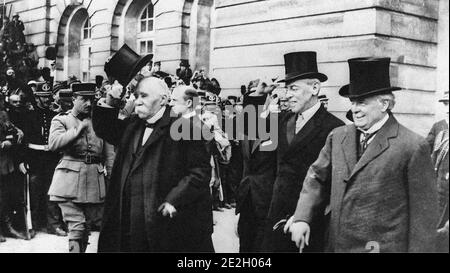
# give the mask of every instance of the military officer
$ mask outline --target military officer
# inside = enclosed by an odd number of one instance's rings
[[[30,185],[31,211],[34,230],[41,228],[49,233],[59,236],[67,236],[62,219],[60,210],[56,203],[49,202],[47,194],[52,178],[53,172],[57,164],[59,157],[58,153],[50,151],[48,147],[50,124],[56,113],[50,109],[52,101],[51,85],[46,82],[36,83],[36,92],[34,93],[35,101],[35,106],[33,110],[25,115],[24,129],[26,146],[25,144],[24,160],[25,164],[19,167],[23,173],[29,172],[30,176]]]
[[[49,191],[50,200],[56,201],[61,209],[64,220],[68,226],[69,234],[69,252],[77,253],[85,252],[88,244],[90,225],[98,224],[98,217],[102,212],[105,193],[105,172],[104,162],[109,162],[108,155],[103,140],[97,137],[92,127],[91,112],[95,96],[96,85],[92,83],[76,83],[72,85],[73,97],[73,106],[72,110],[57,115],[52,121],[50,132],[49,145],[50,150],[63,152],[63,156],[56,168]]]

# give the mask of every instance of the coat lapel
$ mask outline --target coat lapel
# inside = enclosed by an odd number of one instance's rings
[[[350,179],[363,168],[382,153],[389,147],[389,138],[397,137],[398,133],[398,127],[399,127],[398,123],[394,117],[391,115],[386,123],[375,136],[374,138],[365,151],[360,159],[356,164],[349,178]]]
[[[292,141],[288,147],[286,155],[287,154],[289,154],[298,150],[302,145],[299,144],[304,143],[307,138],[310,138],[320,131],[320,127],[322,120],[323,116],[326,112],[322,105],[319,109],[313,116],[300,130],[294,137]]]
[[[139,167],[143,160],[144,155],[145,155],[147,150],[164,135],[168,127],[166,126],[170,125],[170,108],[167,108],[164,114],[161,119],[157,124],[150,136],[144,145],[136,156],[135,163],[131,172],[135,170],[138,166]]]
[[[262,142],[262,140],[258,138],[259,139],[257,139],[253,142],[253,146],[251,151],[252,155],[258,147]]]
[[[341,148],[344,155],[345,161],[347,165],[347,174],[351,173],[351,172],[354,168],[357,162],[357,155],[356,134],[356,128],[353,124],[349,126],[348,126],[346,130],[346,133],[342,139],[342,143]]]

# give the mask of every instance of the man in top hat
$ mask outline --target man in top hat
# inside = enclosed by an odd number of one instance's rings
[[[348,60],[350,71],[350,83],[339,90],[339,94],[351,100],[354,124],[339,127],[331,132],[318,158],[308,170],[294,215],[285,227],[285,231],[290,231],[292,239],[301,249],[309,243],[310,236],[314,236],[314,231],[311,226],[317,216],[322,214],[324,209],[331,212],[327,250],[334,252],[425,252],[434,251],[437,218],[437,203],[436,186],[429,151],[429,144],[421,137],[398,123],[391,111],[395,104],[395,98],[392,92],[401,89],[391,86],[389,76],[390,58],[357,58]]]
[[[52,102],[52,88],[50,84],[46,82],[38,82],[34,93],[35,103],[34,109],[26,113],[25,117],[23,130],[25,134],[24,165],[20,168],[23,173],[29,173],[30,177],[30,201],[33,226],[34,230],[45,230],[49,233],[59,236],[66,236],[60,210],[56,203],[49,201],[47,193],[50,186],[54,170],[59,159],[58,153],[49,150],[49,138],[51,122],[56,114],[51,108]]]
[[[103,140],[96,135],[92,127],[91,113],[94,99],[96,85],[92,83],[78,83],[72,84],[73,98],[73,107],[71,111],[59,114],[52,120],[49,141],[49,150],[58,151],[64,154],[55,169],[52,182],[48,192],[51,201],[57,202],[62,212],[63,218],[68,226],[69,234],[69,251],[74,253],[85,252],[88,244],[89,228],[100,221],[99,216],[101,215],[105,196],[105,169],[104,162],[108,162],[108,158],[104,158],[109,154],[105,149]]]
[[[123,120],[118,119],[119,109],[115,106],[113,98],[108,92],[105,103],[109,106],[95,107],[93,120],[95,131],[98,135],[117,147],[117,154],[112,173],[105,205],[104,220],[100,233],[98,247],[98,252],[206,252],[213,251],[210,236],[205,236],[212,233],[209,185],[211,176],[210,157],[204,142],[199,140],[176,140],[171,137],[171,126],[178,119],[171,114],[171,109],[166,105],[170,93],[165,82],[155,77],[145,77],[138,82],[136,87],[135,114]]]
[[[445,118],[442,120],[434,124],[427,137],[427,140],[430,144],[432,154],[432,160],[435,172],[437,176],[438,198],[438,211],[439,215],[438,230],[437,251],[448,253],[449,251],[449,173],[449,107],[448,109],[449,101],[449,92],[445,91],[444,96],[438,101],[443,103],[445,107]]]
[[[284,56],[285,62],[286,78],[280,82],[285,82],[289,99],[291,112],[279,115],[277,162],[277,176],[274,184],[272,200],[268,214],[268,226],[264,244],[265,250],[269,252],[299,252],[288,236],[284,234],[282,230],[273,228],[277,223],[294,213],[299,193],[308,168],[316,159],[329,133],[335,128],[343,125],[344,123],[328,112],[321,104],[318,97],[321,89],[321,83],[327,81],[327,76],[319,72],[317,68],[316,52],[307,51],[290,53]],[[326,222],[322,214],[314,224],[313,228],[317,233],[309,249],[314,252],[321,251],[323,246],[322,236]]]

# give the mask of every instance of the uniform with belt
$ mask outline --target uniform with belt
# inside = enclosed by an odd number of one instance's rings
[[[64,230],[60,209],[55,202],[49,202],[47,194],[52,179],[53,173],[59,158],[59,154],[49,150],[48,144],[51,121],[57,113],[46,107],[37,107],[26,115],[26,125],[23,129],[25,134],[25,148],[24,161],[29,165],[30,181],[30,191],[32,220],[34,228],[46,227],[48,232],[63,236],[67,235]],[[52,96],[50,83],[38,83],[36,92],[34,94],[36,98]]]
[[[63,151],[63,156],[56,167],[51,186],[49,190],[50,200],[58,202],[63,214],[64,221],[68,224],[69,234],[69,241],[79,241],[83,252],[87,244],[87,240],[89,232],[89,226],[102,212],[105,193],[105,184],[104,163],[107,159],[102,155],[110,154],[105,151],[103,140],[97,137],[92,127],[92,122],[90,117],[86,117],[89,123],[88,127],[81,133],[77,136],[77,129],[81,124],[83,120],[73,114],[73,110],[63,113],[58,114],[52,121],[50,132],[49,145],[50,151]],[[86,92],[85,90],[95,89],[95,84],[73,84],[72,87],[75,95],[94,96],[94,92]]]

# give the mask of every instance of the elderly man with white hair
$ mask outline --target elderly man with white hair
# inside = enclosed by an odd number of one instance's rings
[[[169,93],[167,86],[162,80],[154,77],[145,77],[136,84],[135,114],[123,120],[118,119],[118,111],[112,95],[108,93],[102,107],[98,105],[94,110],[94,129],[98,135],[117,147],[117,154],[106,199],[103,222],[98,247],[98,252],[214,252],[211,236],[213,229],[211,204],[209,185],[211,174],[210,158],[204,140],[174,139],[170,134],[172,125],[178,118],[167,105]]]

